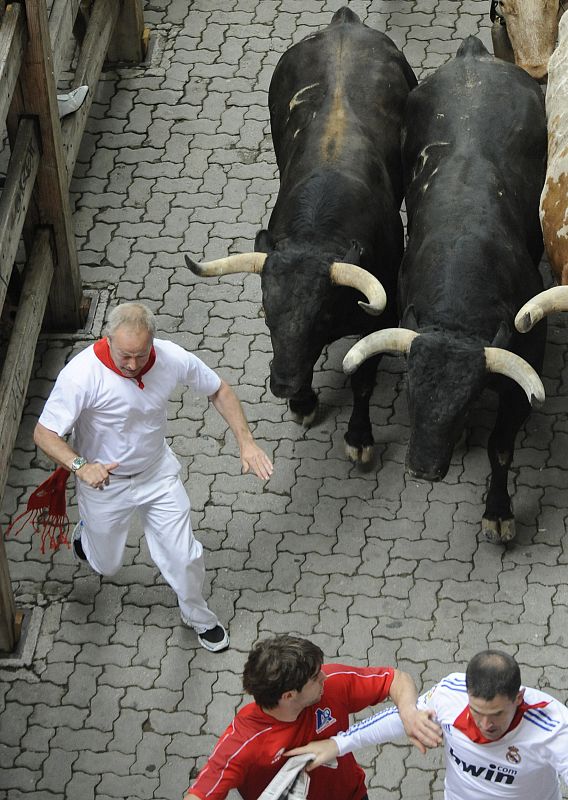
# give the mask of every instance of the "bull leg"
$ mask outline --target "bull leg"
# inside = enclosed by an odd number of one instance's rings
[[[347,457],[354,463],[360,463],[367,466],[372,463],[374,452],[374,442],[369,413],[369,406],[374,387],[379,358],[370,358],[361,365],[352,376],[351,385],[353,396],[353,410],[348,424],[348,428],[344,438]]]
[[[306,427],[310,427],[313,423],[316,416],[318,403],[317,396],[311,387],[311,385],[306,388],[301,390],[293,397],[289,401],[289,407],[296,421]]]
[[[513,457],[516,436],[521,426],[529,414],[530,406],[525,396],[516,385],[500,393],[500,397],[496,423],[488,443],[488,454],[492,470],[484,515],[482,519],[482,534],[488,541],[498,544],[513,540],[516,534],[515,523],[508,491],[508,474]]]

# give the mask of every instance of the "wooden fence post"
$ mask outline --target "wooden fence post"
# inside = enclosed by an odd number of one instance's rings
[[[40,224],[52,226],[54,237],[56,266],[46,313],[46,321],[49,327],[61,330],[75,330],[82,326],[81,302],[82,290],[69,199],[67,170],[65,165],[55,83],[46,5],[45,0],[25,0],[26,17],[29,37],[21,73],[21,90],[20,99],[24,112],[38,116],[41,138],[42,156],[36,184],[36,206]]]
[[[101,71],[110,40],[114,31],[119,12],[119,6],[116,0],[96,0],[92,10],[83,41],[76,68],[73,85],[78,86],[82,84],[94,86]],[[93,98],[94,93],[90,92],[79,110],[63,119],[61,124],[64,154],[69,181],[71,180],[86,121]]]
[[[33,364],[33,356],[47,301],[49,287],[54,273],[52,254],[51,228],[39,228],[29,258],[14,327],[0,378],[0,414],[5,423],[0,430],[0,497],[3,493],[11,455],[17,433],[21,414],[20,399],[10,387],[28,385]],[[15,608],[2,532],[0,530],[0,651],[12,652],[16,644]]]
[[[0,528],[0,652],[4,652],[8,653],[12,652],[16,645],[15,620],[15,606],[6,556],[2,530]]]
[[[121,11],[108,49],[106,61],[110,63],[120,62],[133,64],[141,62],[145,58],[146,44],[142,0],[122,0]]]

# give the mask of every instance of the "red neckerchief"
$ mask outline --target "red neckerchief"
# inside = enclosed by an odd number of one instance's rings
[[[108,341],[106,337],[94,343],[94,352],[98,359],[107,367],[117,374],[126,379],[131,379],[122,373],[113,361]],[[138,385],[142,390],[144,387],[141,377],[151,369],[156,360],[156,354],[154,346],[152,345],[149,356],[149,359],[138,375],[134,377]]]
[[[453,727],[459,730],[463,733],[473,742],[479,744],[484,744],[493,742],[498,740],[487,739],[478,729],[472,717],[468,706],[467,705],[453,723]],[[507,733],[516,728],[520,723],[525,712],[530,709],[546,707],[550,701],[542,701],[533,705],[528,704],[523,700],[517,709],[509,727],[503,736]]]

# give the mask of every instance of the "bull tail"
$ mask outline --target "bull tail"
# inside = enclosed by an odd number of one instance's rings
[[[349,23],[354,23],[361,24],[360,19],[356,13],[346,6],[345,6],[336,11],[332,18],[330,25],[336,24]]]
[[[460,45],[456,54],[456,57],[463,57],[467,56],[478,57],[491,57],[491,55],[478,37],[469,35]]]

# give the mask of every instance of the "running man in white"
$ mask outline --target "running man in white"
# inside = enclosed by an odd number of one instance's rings
[[[539,690],[521,687],[520,667],[511,656],[499,651],[487,650],[475,655],[468,664],[466,673],[452,673],[419,698],[417,705],[419,709],[432,710],[443,731],[445,754],[445,800],[493,800],[498,797],[513,800],[561,800],[559,776],[568,784],[568,709],[559,701]],[[327,740],[319,741],[289,751],[286,756],[310,752],[316,754],[316,758],[306,770],[310,771],[322,764],[363,747],[389,742],[404,736],[404,730],[396,708],[389,708],[354,725],[346,731]]]
[[[102,575],[114,575],[122,565],[130,521],[136,510],[141,518],[151,557],[177,595],[183,622],[196,630],[200,644],[214,653],[229,647],[229,636],[202,596],[205,573],[202,546],[193,536],[189,500],[179,476],[181,465],[165,441],[168,401],[177,385],[189,386],[194,394],[208,397],[233,431],[239,447],[243,472],[253,471],[261,479],[270,478],[273,463],[253,439],[240,403],[230,386],[193,354],[169,341],[155,338],[155,318],[150,309],[139,303],[123,303],[110,312],[105,337],[75,356],[62,370],[47,401],[34,433],[34,441],[54,462],[75,473],[80,522],[73,535],[73,553]],[[74,431],[69,444],[64,437]]]

